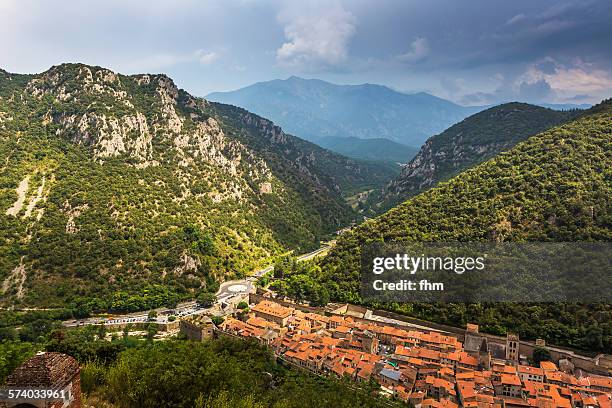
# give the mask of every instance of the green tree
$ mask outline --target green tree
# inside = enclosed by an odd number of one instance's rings
[[[224,322],[224,318],[220,316],[212,316],[211,319],[213,323],[217,326],[221,325]]]
[[[213,293],[205,291],[201,292],[200,292],[197,298],[197,301],[200,306],[207,308],[211,307],[215,302],[216,300],[216,295]]]
[[[11,341],[5,341],[0,341],[0,384],[4,383],[7,376],[27,359],[35,354],[36,348],[33,344],[27,342]]]
[[[539,346],[534,348],[533,353],[533,357],[534,365],[539,366],[540,361],[551,361],[552,358],[550,352],[547,348],[541,347],[540,348]]]

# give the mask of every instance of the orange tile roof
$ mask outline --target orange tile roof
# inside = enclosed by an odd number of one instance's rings
[[[553,381],[562,382],[562,379],[561,372],[557,371],[548,371],[544,373],[547,380],[548,381]]]
[[[461,352],[459,355],[460,357],[459,362],[466,365],[474,366],[474,367],[478,366],[478,360],[474,357],[465,352]]]
[[[403,356],[410,356],[410,349],[398,344],[395,349],[395,354]]]
[[[321,342],[324,346],[333,347],[337,346],[340,342],[341,340],[326,336],[324,336],[321,338]]]
[[[420,359],[413,357],[409,359],[408,362],[414,366],[418,366],[416,367],[422,366],[424,365],[424,361]]]
[[[541,368],[545,371],[554,371],[558,370],[557,366],[553,362],[547,361],[541,361],[540,364],[540,368]]]
[[[543,376],[544,372],[543,369],[535,367],[522,365],[518,365],[518,372],[520,373]]]
[[[262,318],[254,316],[252,316],[245,322],[255,327],[264,328],[277,328],[279,327],[276,323],[270,322]]]
[[[527,407],[530,406],[529,402],[520,398],[509,397],[507,396],[502,396],[501,399],[503,399],[504,403],[507,405],[514,405]]]
[[[591,376],[587,378],[589,378],[590,384],[591,386],[595,386],[604,388],[612,390],[612,377]]]
[[[520,378],[516,375],[508,374],[502,374],[501,377],[501,383],[506,385],[521,386],[521,382]]]
[[[459,380],[470,379],[474,379],[475,375],[475,372],[473,371],[467,371],[465,372],[458,373],[456,374],[456,378],[459,382]]]
[[[444,379],[431,376],[427,376],[425,380],[426,384],[430,385],[436,388],[443,388],[450,394],[455,396],[455,392],[454,385],[448,381]]]
[[[419,348],[418,351],[418,356],[423,359],[438,360],[440,359],[440,353],[435,351],[423,348]]]
[[[454,371],[451,369],[447,367],[443,367],[438,371],[441,376],[447,375],[445,376],[450,376],[454,374]]]
[[[503,372],[505,373],[512,374],[516,374],[517,372],[517,368],[509,365],[504,365],[503,368]]]
[[[612,406],[612,395],[610,394],[604,394],[596,397],[597,400],[599,404],[600,408],[611,408]]]
[[[275,302],[267,300],[263,300],[252,308],[251,310],[263,313],[282,318],[288,317],[293,313],[294,309],[283,306]]]
[[[475,384],[472,382],[468,382],[460,381],[457,385],[462,398],[465,400],[465,399],[474,398],[476,395],[475,388],[474,390]]]
[[[424,399],[421,405],[424,408],[456,408],[459,406],[458,405],[447,399],[441,399],[438,401],[432,398]]]
[[[346,326],[340,325],[334,330],[341,333],[345,333],[345,334],[350,332],[350,328]]]

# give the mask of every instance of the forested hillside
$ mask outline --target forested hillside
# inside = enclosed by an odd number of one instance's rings
[[[439,182],[447,180],[464,170],[482,162],[510,148],[522,140],[576,117],[580,111],[557,111],[523,103],[506,103],[475,114],[452,126],[443,132],[428,139],[417,154],[402,170],[401,174],[386,186],[379,197],[373,196],[381,209],[388,209],[417,194],[434,186]]]
[[[612,101],[608,100],[588,111],[580,118],[527,139],[509,150],[408,201],[343,235],[336,246],[319,266],[304,269],[288,275],[276,286],[281,292],[304,298],[359,302],[360,247],[367,243],[397,241],[612,241],[612,210],[610,200],[612,194]],[[532,338],[541,337],[552,343],[569,345],[594,350],[612,351],[612,309],[609,304],[586,305],[550,304],[394,304],[381,306],[430,320],[461,326],[469,321],[479,323],[485,331],[502,334],[509,330],[517,331],[523,337]]]
[[[237,137],[264,157],[276,173],[286,177],[285,182],[300,189],[303,197],[316,207],[320,206],[322,212],[328,211],[325,201],[330,199],[320,195],[325,191],[321,186],[331,190],[335,194],[334,198],[338,200],[338,194],[345,197],[357,191],[365,190],[386,184],[397,172],[395,168],[391,168],[387,165],[351,159],[320,147],[315,144],[285,133],[271,121],[234,106],[211,102],[209,106],[213,114],[224,119],[224,123],[231,126]],[[312,179],[315,183],[309,186],[305,185]],[[339,225],[336,220],[333,225]],[[344,206],[344,201],[339,202]]]
[[[383,184],[390,173],[385,168],[355,162],[288,135],[272,123],[240,109],[214,104],[191,96],[163,75],[119,75],[106,69],[78,64],[63,64],[38,75],[22,75],[0,72],[0,279],[1,300],[12,305],[61,305],[86,302],[92,309],[130,310],[146,308],[215,288],[214,281],[226,277],[244,275],[272,256],[290,249],[301,250],[318,245],[319,238],[352,221],[356,215],[344,201],[343,191]]]

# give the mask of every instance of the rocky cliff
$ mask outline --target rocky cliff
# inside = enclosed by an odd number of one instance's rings
[[[319,238],[352,221],[355,215],[342,198],[345,189],[384,183],[389,175],[385,170],[336,155],[287,134],[271,122],[243,110],[195,98],[177,87],[167,75],[122,75],[103,68],[77,64],[64,64],[37,75],[23,75],[0,72],[0,261],[0,278],[3,302],[52,305],[86,303],[92,308],[129,309],[148,307],[167,300],[191,297],[201,290],[212,290],[216,279],[244,275],[277,254],[291,249],[301,251],[318,245]]]

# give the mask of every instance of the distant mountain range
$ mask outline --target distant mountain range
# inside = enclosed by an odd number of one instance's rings
[[[413,155],[411,146],[419,147],[429,138],[471,115],[494,106],[462,106],[424,92],[411,94],[399,92],[384,86],[371,84],[353,85],[339,85],[316,79],[307,79],[293,76],[285,80],[274,80],[257,83],[234,91],[210,93],[206,99],[238,106],[270,119],[291,133],[328,149],[357,159],[408,162]],[[585,104],[559,104],[541,103],[537,106],[558,110],[588,109],[591,105]],[[363,141],[359,139],[376,139],[376,141]]]
[[[440,132],[470,115],[484,109],[480,107],[464,107],[426,93],[405,94],[380,85],[367,84],[357,85],[338,85],[315,79],[305,79],[293,76],[285,80],[275,80],[257,83],[238,90],[227,92],[217,92],[207,95],[205,99],[236,105],[272,120],[280,125],[288,132],[310,141],[322,143],[321,140],[328,137],[349,137],[365,139],[380,138],[388,139],[409,146],[419,146],[432,135]]]

